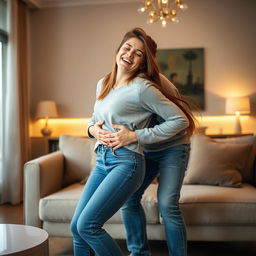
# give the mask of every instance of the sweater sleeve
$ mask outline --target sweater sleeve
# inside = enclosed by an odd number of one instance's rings
[[[87,131],[88,135],[90,138],[94,138],[94,135],[93,137],[91,133],[90,135],[89,129],[91,125],[92,127],[96,122],[95,114],[93,111],[91,118],[88,122],[88,127]],[[101,90],[102,86],[103,78],[99,80],[97,84],[96,93],[96,97],[98,96]]]
[[[173,136],[185,129],[189,126],[189,122],[186,116],[180,108],[164,96],[160,91],[150,84],[146,84],[140,88],[140,103],[142,107],[148,111],[156,114],[165,120],[165,121],[160,124],[153,126],[155,127],[149,128],[139,129],[135,131],[138,139],[138,142],[142,144],[150,144],[163,141],[168,139]]]

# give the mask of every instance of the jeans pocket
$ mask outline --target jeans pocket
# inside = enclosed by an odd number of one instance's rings
[[[113,150],[111,151],[113,156],[120,159],[134,159],[135,157],[135,155],[136,153],[132,151],[125,148],[120,148],[116,150]]]

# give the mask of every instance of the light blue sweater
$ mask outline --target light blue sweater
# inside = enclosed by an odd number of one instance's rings
[[[177,135],[184,134],[184,130],[188,127],[189,121],[183,112],[173,103],[164,96],[160,91],[150,84],[150,82],[140,77],[137,77],[128,84],[116,89],[112,89],[106,97],[102,100],[96,100],[94,107],[94,112],[88,126],[92,125],[101,120],[106,121],[102,128],[109,131],[116,132],[116,130],[112,128],[112,124],[124,125],[129,129],[135,131],[138,139],[138,142],[125,146],[127,148],[143,155],[144,145],[149,144],[168,141]],[[149,128],[153,113],[162,118],[163,122],[153,127]],[[98,96],[101,90],[103,79],[101,79],[97,85],[97,91],[96,95]],[[98,143],[97,141],[96,146],[97,148]]]
[[[183,144],[189,144],[190,142],[190,137],[187,133],[186,130],[182,130],[182,131],[171,137],[166,140],[155,143],[149,144],[145,144],[144,146],[147,151],[156,151],[163,150],[169,147],[178,145]],[[160,74],[161,85],[164,92],[177,98],[181,98],[181,96],[178,90],[164,75]],[[165,121],[160,116],[154,115],[153,116],[151,122],[149,126],[149,127],[153,127],[156,125]],[[187,108],[186,104],[181,103],[183,104],[184,108]]]

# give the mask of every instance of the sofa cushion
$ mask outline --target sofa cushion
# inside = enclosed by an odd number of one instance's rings
[[[59,191],[50,195],[40,199],[39,204],[39,218],[44,221],[61,222],[70,222],[74,213],[75,208],[81,193],[84,186],[78,183],[77,183],[70,185]]]
[[[55,222],[61,222],[63,223],[70,222],[74,213],[76,205],[79,199],[84,186],[79,183],[75,183],[55,193],[40,199],[39,206],[39,215],[40,219],[44,221]],[[151,186],[145,193],[142,200],[142,204],[144,208],[147,220],[148,223],[152,224],[159,223],[159,215],[157,206],[156,195],[156,187],[151,188]],[[107,223],[122,223],[120,212],[118,211]]]
[[[183,185],[181,191],[180,206],[187,225],[192,225],[242,225],[255,225],[256,221],[256,187],[249,184],[243,183],[241,188],[239,189],[227,187],[221,187],[202,185]]]
[[[235,187],[240,187],[242,180],[242,176],[241,174],[246,166],[249,157],[252,150],[252,145],[248,144],[231,144],[223,143],[215,141],[204,135],[197,134],[193,135],[191,143],[191,150],[188,165],[187,171],[184,180],[184,184],[204,184]]]
[[[66,186],[75,182],[80,181],[88,175],[95,165],[96,157],[94,151],[94,147],[95,141],[94,139],[84,138],[67,135],[61,135],[59,142],[59,147],[64,156],[64,170],[63,185]]]
[[[157,185],[155,184],[151,184],[145,191],[141,201],[146,217],[148,225],[149,224],[158,224],[159,222],[159,212],[157,202]],[[107,222],[113,224],[113,223],[117,224],[122,223],[122,221],[120,211],[117,212],[117,213],[110,218]]]
[[[247,182],[254,185],[256,184],[256,182],[254,179],[256,164],[256,135],[252,135],[248,136],[244,136],[228,138],[219,139],[215,139],[216,141],[224,143],[233,144],[245,144],[252,145],[252,149],[245,164],[245,168],[242,171],[243,181]]]

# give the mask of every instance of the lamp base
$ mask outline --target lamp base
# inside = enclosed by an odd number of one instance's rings
[[[235,121],[234,132],[236,134],[241,134],[242,133],[241,122],[240,121],[240,117],[239,113],[236,113],[236,117]]]
[[[52,132],[49,128],[44,128],[40,130],[42,131],[41,132],[43,136],[50,136]]]

